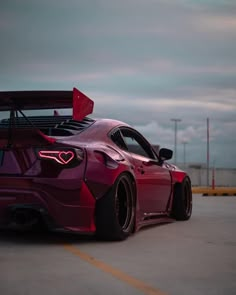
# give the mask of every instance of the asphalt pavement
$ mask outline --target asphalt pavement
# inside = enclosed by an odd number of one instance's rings
[[[204,197],[194,194],[192,218],[188,221],[171,223],[149,227],[141,230],[123,242],[105,242],[97,241],[92,237],[65,234],[45,233],[18,233],[0,230],[0,295],[80,295],[87,294],[102,295],[106,294],[119,295],[123,294],[132,295],[137,294],[162,295],[166,294],[173,295],[236,295],[236,289],[236,197]]]

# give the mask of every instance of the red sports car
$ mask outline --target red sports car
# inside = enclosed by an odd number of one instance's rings
[[[79,233],[94,234],[100,239],[113,240],[122,240],[143,226],[166,221],[171,219],[186,220],[190,218],[192,210],[192,201],[191,184],[189,176],[175,166],[167,163],[172,156],[172,150],[161,148],[158,154],[151,144],[137,131],[130,126],[122,122],[109,119],[94,119],[86,116],[92,113],[94,102],[74,87],[73,91],[22,91],[0,92],[0,110],[2,119],[5,112],[9,114],[8,118],[0,120],[0,226],[6,228],[27,229],[33,227],[39,223],[45,224],[49,229],[70,231]],[[72,108],[73,116],[60,115],[56,112],[52,115],[40,115],[47,109],[64,109]],[[37,110],[37,116],[29,115],[29,110]]]

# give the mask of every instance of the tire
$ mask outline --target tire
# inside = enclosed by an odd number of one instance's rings
[[[183,181],[182,183],[177,183],[174,188],[174,195],[172,211],[172,216],[177,220],[187,220],[191,217],[192,211],[192,195],[191,184],[190,180],[187,176]]]
[[[134,226],[135,207],[134,196],[134,191],[132,181],[130,177],[127,174],[123,173],[116,180],[114,184],[105,196],[98,200],[96,208],[96,234],[98,239],[107,240],[120,241],[125,239],[132,233]]]

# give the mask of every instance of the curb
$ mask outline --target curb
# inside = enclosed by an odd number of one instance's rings
[[[236,196],[236,188],[232,187],[219,187],[212,189],[213,188],[201,187],[192,187],[192,193],[197,194],[202,194],[204,196]]]

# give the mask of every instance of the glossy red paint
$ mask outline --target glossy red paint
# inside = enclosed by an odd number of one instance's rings
[[[74,88],[73,91],[73,120],[75,120],[79,121],[83,119],[86,116],[92,113],[93,112],[94,102],[90,99],[84,94],[80,91],[78,89]]]
[[[175,170],[171,172],[173,181],[173,183],[181,183],[186,176],[186,172],[179,170],[175,169],[177,170]]]
[[[40,214],[46,223],[51,229],[58,230],[74,231],[80,233],[96,233],[96,207],[98,202],[107,195],[120,175],[127,175],[134,193],[135,218],[134,231],[146,225],[162,222],[169,222],[173,203],[173,191],[176,183],[181,183],[188,174],[174,166],[161,161],[152,147],[144,137],[130,126],[122,122],[109,119],[95,119],[83,118],[93,111],[93,102],[76,88],[72,92],[19,92],[0,93],[0,98],[4,99],[4,103],[0,103],[0,110],[6,110],[16,103],[23,109],[40,109],[42,103],[46,102],[46,108],[73,107],[73,118],[67,118],[60,121],[61,116],[51,116],[54,118],[35,118],[35,127],[16,126],[10,130],[0,124],[0,150],[2,154],[0,164],[0,226],[12,226],[12,215],[17,209],[32,210]],[[128,141],[133,137],[142,149],[134,151]],[[48,95],[53,98],[48,104]],[[11,134],[11,144],[9,145],[9,134]],[[52,119],[56,126],[52,128]],[[52,135],[52,131],[56,131],[56,135]]]
[[[132,174],[131,166],[130,168],[128,163],[123,161],[119,162],[116,157],[119,157],[119,154],[115,155],[114,158],[110,158],[106,152],[107,148],[105,146],[104,148],[100,147],[100,152],[98,152],[99,148],[95,146],[87,149],[87,157],[89,160],[87,163],[86,173],[85,175],[88,186],[94,196],[97,200],[104,196],[109,189],[114,183],[117,178],[121,173],[126,172]],[[107,162],[106,156],[109,157],[109,161],[112,161],[112,163]]]
[[[51,144],[55,143],[56,139],[50,137],[46,135],[42,132],[39,130],[37,130],[37,132],[43,139],[47,141],[47,143]]]

